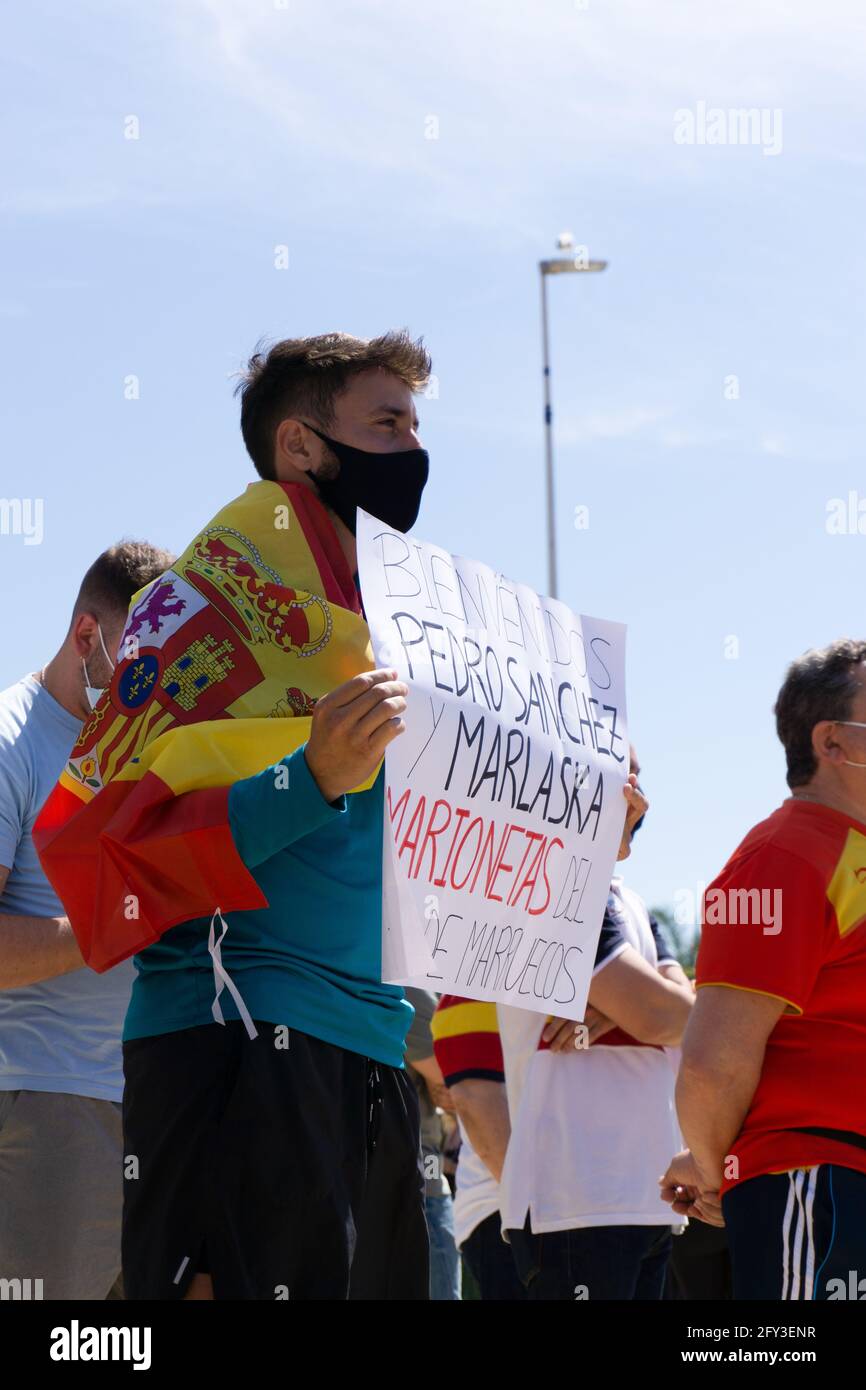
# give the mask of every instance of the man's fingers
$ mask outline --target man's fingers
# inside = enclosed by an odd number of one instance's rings
[[[375,762],[380,761],[383,756],[388,745],[405,730],[405,722],[400,718],[395,718],[379,726],[370,737],[368,741],[368,748],[371,759]]]
[[[552,1051],[563,1052],[582,1048],[591,1044],[594,1038],[609,1030],[612,1026],[611,1021],[589,1006],[584,1021],[578,1021],[556,1017],[549,1020],[542,1032],[542,1038]]]
[[[723,1227],[725,1223],[722,1214],[719,1194],[690,1184],[678,1183],[666,1173],[659,1181],[660,1187],[660,1198],[671,1205],[673,1211],[718,1227]]]
[[[697,1218],[708,1224],[718,1227],[724,1227],[724,1220],[720,1209],[713,1206],[707,1206],[700,1197],[687,1209],[686,1214]]]
[[[547,1043],[552,1043],[555,1038],[557,1038],[564,1028],[574,1027],[573,1022],[558,1016],[553,1016],[547,1022],[542,1032],[542,1039]]]
[[[402,702],[398,708],[392,705],[385,717],[390,717],[405,710],[408,687],[403,681],[387,680],[375,684],[360,692],[352,702],[342,707],[336,717],[339,724],[346,730],[356,730],[368,734],[382,719],[375,719],[364,728],[365,722],[370,714],[376,712],[383,703],[398,700]]]
[[[586,1028],[586,1044],[591,1045],[596,1039],[612,1029],[615,1025],[607,1016],[590,1004],[587,1004],[582,1026]]]
[[[372,671],[361,673],[340,685],[323,697],[319,703],[327,702],[331,706],[337,708],[350,704],[359,697],[383,682],[397,680],[398,672],[393,668],[378,668]]]
[[[627,809],[627,825],[631,826],[648,811],[649,804],[647,799],[642,792],[635,787],[626,784],[623,790],[628,804]]]
[[[565,1020],[559,1029],[554,1040],[551,1044],[551,1051],[562,1052],[575,1048],[576,1026],[573,1020]]]
[[[685,1214],[693,1202],[693,1198],[681,1188],[676,1186],[665,1186],[660,1191],[660,1198],[681,1214]]]
[[[406,709],[407,703],[405,695],[398,693],[387,694],[383,693],[391,689],[391,684],[377,687],[373,695],[374,702],[369,710],[354,725],[353,734],[360,738],[368,738],[384,723],[402,716]]]
[[[339,687],[329,695],[317,702],[314,712],[314,727],[317,720],[323,732],[327,730],[330,735],[366,738],[386,719],[392,718],[404,711],[409,688],[405,682],[384,678],[378,681],[359,686],[353,699],[342,704],[333,703],[333,698],[345,688]],[[386,705],[384,712],[379,711],[382,705]],[[373,719],[367,719],[373,713]]]

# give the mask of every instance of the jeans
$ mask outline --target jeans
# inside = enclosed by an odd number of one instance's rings
[[[528,1217],[524,1229],[508,1232],[518,1272],[527,1290],[527,1299],[536,1301],[588,1299],[593,1300],[658,1300],[662,1298],[672,1241],[670,1225],[589,1227],[534,1235]]]
[[[425,1206],[430,1245],[430,1299],[434,1301],[460,1301],[460,1286],[459,1257],[454,1238],[453,1199],[450,1195],[426,1195]]]

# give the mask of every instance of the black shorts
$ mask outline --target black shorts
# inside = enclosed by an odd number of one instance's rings
[[[723,1195],[722,1204],[731,1256],[734,1300],[834,1300],[866,1297],[866,1173],[833,1164],[822,1164],[812,1168],[759,1176],[739,1183]]]
[[[251,1042],[241,1022],[230,1020],[124,1043],[124,1199],[122,1253],[126,1299],[180,1299],[196,1271],[210,1273],[217,1299],[427,1299],[429,1263],[417,1093],[405,1073],[296,1031],[257,1022],[259,1036]]]

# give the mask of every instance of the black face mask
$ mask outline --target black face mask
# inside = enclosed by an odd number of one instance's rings
[[[336,477],[328,479],[312,474],[321,499],[337,514],[354,535],[356,531],[356,510],[359,506],[398,531],[407,532],[417,519],[422,494],[429,473],[429,455],[425,449],[416,449],[384,453],[362,450],[327,436],[312,425],[307,425],[315,434],[330,447],[340,463],[340,472]]]

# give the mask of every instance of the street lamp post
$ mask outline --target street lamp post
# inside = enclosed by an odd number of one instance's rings
[[[571,233],[562,233],[558,239],[558,249],[572,252],[567,255],[540,261],[543,370],[546,474],[547,538],[548,548],[548,594],[556,598],[558,581],[554,516],[554,477],[551,387],[547,295],[547,277],[554,274],[581,272],[600,272],[606,268],[608,262],[601,260],[589,260],[585,254],[585,248],[575,251]]]

